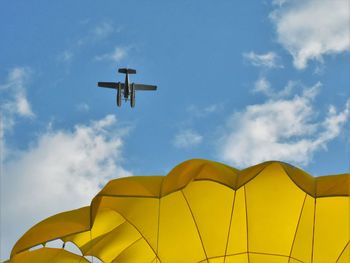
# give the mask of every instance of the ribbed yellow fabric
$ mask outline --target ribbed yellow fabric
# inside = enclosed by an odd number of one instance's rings
[[[266,162],[240,171],[234,168],[215,162],[195,159],[187,161],[177,166],[166,176],[137,176],[112,180],[94,198],[90,206],[56,215],[37,224],[21,237],[13,248],[10,262],[33,262],[23,260],[35,256],[38,262],[54,262],[45,260],[50,256],[47,247],[28,252],[32,247],[50,240],[58,239],[76,244],[84,256],[91,255],[97,257],[105,262],[302,262],[349,262],[350,210],[350,174],[317,177],[313,177],[305,172],[288,164],[279,162]],[[71,256],[80,257],[67,252],[56,255],[57,262],[78,262]],[[80,256],[82,262],[87,259]]]

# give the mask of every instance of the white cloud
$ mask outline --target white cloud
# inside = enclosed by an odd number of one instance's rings
[[[281,90],[277,91],[271,88],[271,84],[265,77],[261,77],[255,82],[254,86],[253,93],[261,93],[270,98],[274,99],[288,97],[291,93],[296,83],[292,81],[289,81],[285,87]]]
[[[97,61],[108,60],[118,63],[120,62],[127,57],[129,49],[128,47],[124,47],[116,46],[112,52],[104,54],[98,56],[94,56]]]
[[[110,22],[104,21],[94,26],[91,31],[90,40],[98,40],[96,41],[102,40],[110,36],[114,33],[120,33],[122,30],[123,29],[121,25],[117,26]]]
[[[113,33],[115,29],[114,28],[111,23],[106,22],[102,22],[101,24],[96,25],[93,29],[93,35],[97,38],[102,39],[100,38],[104,38],[108,36],[112,33]]]
[[[87,103],[83,102],[81,104],[80,102],[77,106],[76,104],[76,109],[80,112],[88,112],[90,109],[89,105]]]
[[[74,55],[72,51],[70,50],[66,50],[64,51],[57,56],[57,59],[60,61],[67,62],[71,62],[72,59]]]
[[[2,251],[8,252],[16,239],[35,223],[55,213],[88,205],[92,198],[107,181],[113,178],[130,175],[122,166],[123,155],[122,157],[123,133],[116,132],[116,120],[113,115],[109,115],[88,125],[76,125],[72,131],[62,130],[49,130],[40,136],[36,142],[27,150],[17,153],[9,160],[5,160],[1,177],[1,205],[2,209],[1,240]],[[9,255],[1,255],[5,258]]]
[[[122,28],[121,26],[116,26],[109,22],[105,21],[90,26],[90,22],[88,18],[84,20],[80,21],[80,24],[85,25],[89,24],[88,30],[82,33],[75,41],[71,41],[70,46],[63,51],[59,53],[56,57],[58,61],[68,63],[72,61],[74,57],[78,57],[82,49],[88,46],[92,46],[97,44],[102,41],[104,41],[112,36],[117,33],[121,32]],[[101,57],[103,59],[100,55],[97,58]]]
[[[77,47],[84,45],[98,42],[104,40],[109,37],[114,33],[118,33],[122,30],[120,26],[116,26],[109,22],[104,21],[102,22],[92,26],[89,30],[90,31],[86,32],[84,36],[79,38],[76,43]],[[89,23],[88,21],[87,24]]]
[[[272,68],[279,68],[284,67],[279,63],[280,59],[278,55],[276,53],[272,52],[268,52],[264,54],[255,54],[257,53],[250,51],[252,52],[247,53],[243,53],[243,58],[253,65],[257,67]]]
[[[268,95],[271,93],[272,93],[270,82],[264,77],[260,77],[255,83],[254,87],[253,92],[257,93],[260,92],[265,94]]]
[[[287,2],[289,0],[272,0],[272,3],[275,5],[281,6]]]
[[[173,145],[178,148],[190,148],[199,145],[202,141],[203,137],[198,133],[192,130],[188,129],[180,131],[177,135],[176,133],[176,135],[173,142]]]
[[[191,105],[186,109],[189,114],[194,117],[199,118],[206,117],[211,114],[221,111],[223,109],[223,105],[221,104],[210,104],[210,105],[203,107],[199,107],[195,105]]]
[[[350,50],[350,8],[348,0],[298,0],[296,1],[277,1],[283,4],[275,9],[270,16],[276,27],[278,41],[286,49],[290,52],[294,60],[294,66],[299,69],[305,69],[309,60],[316,60],[322,63],[324,55],[341,53]]]
[[[350,110],[350,99],[343,111],[337,112],[334,106],[331,106],[327,116],[322,120],[317,120],[315,117],[317,113],[314,108],[314,99],[317,94],[321,84],[318,83],[311,88],[307,89],[300,95],[296,95],[290,99],[269,99],[266,103],[247,106],[244,111],[233,114],[229,120],[224,134],[219,146],[219,153],[222,159],[239,167],[246,166],[269,160],[279,160],[289,162],[300,165],[307,165],[312,159],[312,157],[315,152],[326,148],[328,143],[340,134],[343,126],[349,120]]]
[[[26,92],[26,86],[28,82],[31,72],[30,68],[18,67],[14,67],[9,73],[5,82],[0,85],[0,92],[1,96],[0,103],[1,118],[2,124],[2,129],[7,130],[12,128],[15,122],[16,117],[30,117],[30,118],[35,116],[27,99]],[[3,134],[3,130],[1,131]]]

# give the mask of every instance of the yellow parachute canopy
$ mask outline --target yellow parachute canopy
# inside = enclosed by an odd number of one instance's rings
[[[13,248],[9,262],[86,262],[86,255],[94,256],[105,262],[211,262],[284,262],[288,263],[307,262],[350,262],[349,228],[350,222],[350,174],[317,177],[313,177],[299,169],[282,162],[266,162],[240,171],[231,167],[215,162],[203,160],[191,160],[178,165],[166,176],[145,176],[122,178],[110,181],[92,201],[91,206],[55,215],[37,224],[21,237]],[[35,246],[57,239],[73,243],[80,249],[82,256],[62,249],[52,248],[43,248],[29,250]]]

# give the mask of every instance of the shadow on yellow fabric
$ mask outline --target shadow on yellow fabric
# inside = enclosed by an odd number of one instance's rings
[[[239,170],[217,162],[195,159],[184,162],[176,167],[166,176],[136,176],[111,180],[93,199],[90,206],[62,213],[51,217],[37,224],[24,234],[13,247],[10,262],[87,262],[86,256],[91,255],[105,262],[146,262],[150,263],[163,262],[284,262],[288,263],[307,262],[350,262],[350,247],[349,243],[350,229],[350,174],[314,177],[297,168],[285,163],[272,161],[256,165],[243,170]],[[61,249],[46,248],[30,249],[36,246],[57,239],[74,243],[80,250],[80,255]]]

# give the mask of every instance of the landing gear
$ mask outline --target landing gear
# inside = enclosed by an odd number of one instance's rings
[[[131,84],[130,100],[130,104],[132,108],[135,106],[135,91],[134,84]]]
[[[117,92],[116,102],[118,107],[120,107],[122,102],[122,98],[121,95],[122,97],[121,90],[121,85],[122,84],[118,83]]]

